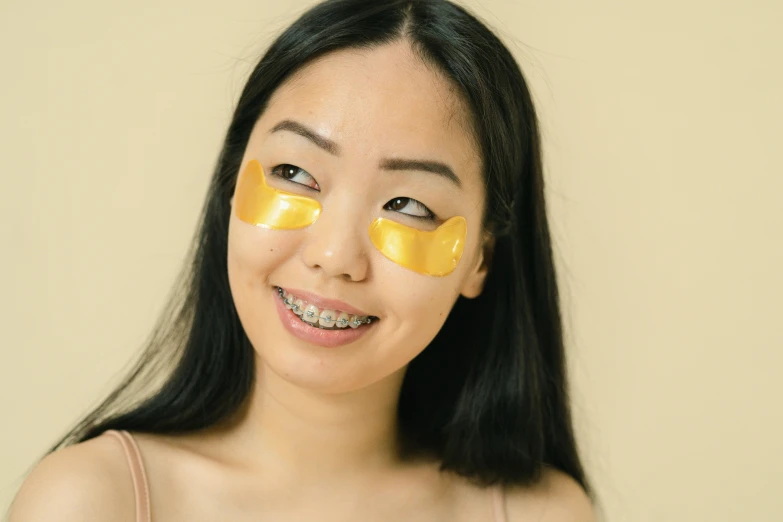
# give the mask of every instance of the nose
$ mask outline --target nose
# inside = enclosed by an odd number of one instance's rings
[[[330,205],[324,204],[322,212],[316,221],[307,228],[306,242],[301,251],[302,260],[309,269],[322,271],[324,277],[330,278],[337,277],[352,281],[360,281],[366,278],[369,267],[369,261],[366,250],[369,239],[367,229],[370,224],[364,224],[356,213],[345,210],[350,208],[349,202],[339,203],[335,201]]]

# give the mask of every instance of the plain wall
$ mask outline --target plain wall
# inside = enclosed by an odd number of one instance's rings
[[[467,1],[511,45],[533,89],[542,122],[550,208],[562,288],[579,443],[608,521],[775,521],[783,517],[783,388],[779,375],[783,362],[782,305],[783,168],[778,141],[783,137],[782,2],[639,1]],[[250,68],[272,37],[312,2],[256,0],[190,1],[0,1],[0,290],[0,509],[6,509],[31,464],[83,414],[108,392],[140,348],[164,302],[188,246],[232,108]]]

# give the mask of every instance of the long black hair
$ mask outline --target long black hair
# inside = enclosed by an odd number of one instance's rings
[[[476,299],[459,298],[441,330],[427,348],[409,364],[402,386],[398,412],[400,435],[411,452],[438,457],[443,468],[481,484],[529,484],[540,478],[544,464],[571,475],[588,493],[592,493],[580,461],[572,427],[559,300],[546,208],[538,123],[531,96],[517,62],[498,38],[468,11],[446,0],[328,0],[307,11],[277,38],[253,70],[241,94],[220,153],[190,255],[167,306],[138,362],[115,390],[49,450],[87,440],[111,428],[151,433],[186,433],[224,421],[241,409],[251,390],[255,374],[254,351],[241,326],[229,289],[226,255],[230,202],[240,164],[252,129],[274,91],[299,68],[328,53],[348,48],[368,48],[405,40],[425,63],[441,72],[454,84],[471,110],[475,135],[482,155],[487,201],[482,224],[496,238],[483,293]]]

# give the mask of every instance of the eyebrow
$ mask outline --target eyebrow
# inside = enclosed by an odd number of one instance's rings
[[[313,130],[298,122],[291,120],[282,120],[273,127],[269,134],[281,131],[288,131],[301,136],[307,139],[317,146],[329,153],[336,156],[340,156],[340,147],[333,141],[318,134]]]
[[[381,160],[380,169],[390,171],[420,171],[435,174],[448,180],[458,187],[462,188],[461,181],[451,168],[446,164],[438,161],[395,158]],[[286,119],[279,122],[271,129],[270,134],[282,131],[288,131],[303,137],[330,154],[339,157],[342,151],[337,143],[323,136],[306,126],[298,122]]]

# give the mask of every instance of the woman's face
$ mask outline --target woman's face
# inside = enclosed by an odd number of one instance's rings
[[[277,89],[252,132],[240,168],[240,175],[254,159],[261,166],[267,187],[277,194],[295,194],[321,211],[311,224],[292,229],[284,214],[278,213],[273,227],[254,225],[237,210],[238,201],[253,205],[246,194],[234,193],[229,229],[228,274],[234,302],[244,328],[261,361],[278,376],[299,386],[330,393],[354,391],[399,372],[433,340],[460,294],[471,299],[480,293],[486,274],[484,236],[480,227],[485,200],[479,152],[471,134],[467,110],[446,80],[414,56],[407,44],[398,43],[369,50],[340,51],[322,58],[305,67]],[[453,216],[463,216],[467,225],[462,256],[448,275],[432,275],[419,265],[406,265],[383,254],[384,239],[393,251],[402,236],[426,242],[437,241],[437,236],[417,233],[431,231]],[[349,317],[353,314],[372,316],[370,324],[330,331],[311,326],[286,307],[279,293],[281,288],[301,299],[304,306],[315,303],[318,316]],[[406,233],[401,236],[372,240],[368,227],[380,216]],[[447,178],[443,164],[452,171],[459,183]],[[317,296],[341,303],[319,302]]]

